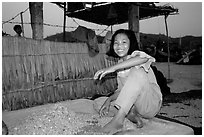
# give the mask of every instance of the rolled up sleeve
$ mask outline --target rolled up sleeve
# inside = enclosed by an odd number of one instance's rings
[[[146,72],[148,72],[151,64],[153,64],[151,63],[156,61],[155,58],[149,55],[142,51],[134,51],[130,56],[130,57],[134,57],[139,56],[141,58],[146,58],[149,60],[147,62],[140,65],[139,66],[139,67],[143,67]]]

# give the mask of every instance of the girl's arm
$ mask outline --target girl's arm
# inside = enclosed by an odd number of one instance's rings
[[[148,60],[148,58],[141,58],[137,56],[135,57],[133,57],[129,59],[115,65],[110,67],[109,69],[113,69],[115,71],[122,69],[129,68],[131,67],[140,65],[147,62]]]
[[[118,89],[114,92],[115,93],[111,95],[111,96],[106,100],[111,102],[115,100],[116,100],[116,99],[118,96],[120,92],[121,91],[117,91]]]
[[[115,65],[104,69],[100,70],[97,72],[96,73],[94,77],[94,79],[98,79],[100,80],[107,74],[114,72],[118,70],[127,68],[135,66],[140,65],[147,62],[148,60],[148,58],[141,58],[137,56],[135,57],[133,57],[129,59]]]
[[[106,100],[104,103],[101,107],[99,111],[99,115],[102,116],[104,116],[108,114],[110,107],[112,101],[116,100],[116,99],[118,96],[120,92],[119,91],[115,91],[115,93],[108,98]]]

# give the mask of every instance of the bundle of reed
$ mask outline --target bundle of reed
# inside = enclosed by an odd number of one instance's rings
[[[107,80],[101,84],[94,84],[93,77],[96,71],[100,69],[114,64],[117,60],[108,60],[105,54],[105,45],[99,45],[100,53],[94,57],[90,57],[88,54],[88,49],[86,43],[72,43],[54,42],[42,40],[36,40],[24,38],[12,37],[2,37],[2,89],[3,87],[2,96],[2,104],[3,110],[15,110],[28,107],[49,103],[70,99],[84,98],[89,97],[95,94],[105,94],[110,92],[116,88],[116,82],[115,78]]]

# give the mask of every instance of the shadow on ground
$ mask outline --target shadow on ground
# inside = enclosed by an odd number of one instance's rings
[[[191,90],[187,92],[177,93],[171,93],[163,97],[163,105],[168,105],[168,103],[181,103],[186,100],[198,99],[202,99],[202,90]],[[178,120],[170,118],[165,116],[158,115],[155,117],[162,119],[163,119],[174,122],[185,125],[190,127],[194,130],[194,134],[197,135],[202,135],[202,127],[195,127],[188,124],[182,122]]]
[[[186,100],[197,99],[202,99],[202,90],[190,90],[190,91],[179,93],[171,93],[167,95],[166,95],[163,97],[163,101],[164,105],[166,103],[181,103]]]

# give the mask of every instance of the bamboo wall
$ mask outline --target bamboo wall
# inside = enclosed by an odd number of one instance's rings
[[[54,42],[42,40],[36,40],[24,38],[12,37],[2,37],[2,110],[15,110],[38,105],[71,99],[84,98],[90,97],[96,94],[106,94],[116,89],[116,78],[107,78],[104,82],[100,84],[96,84],[93,79],[93,77],[96,71],[102,68],[115,64],[116,60],[108,60],[105,54],[105,45],[99,45],[100,53],[94,57],[90,57],[88,54],[88,49],[86,43],[72,43]]]

